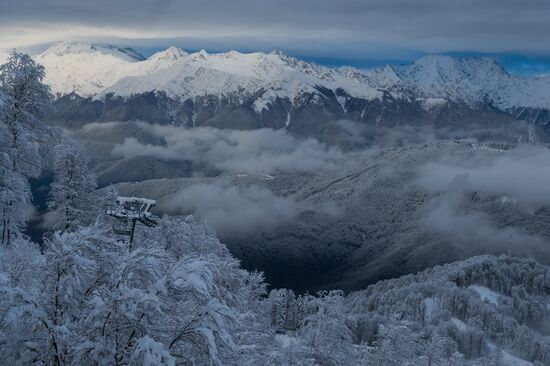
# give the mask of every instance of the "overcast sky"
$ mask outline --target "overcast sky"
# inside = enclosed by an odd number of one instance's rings
[[[228,49],[249,50],[269,50],[278,48],[295,55],[320,60],[325,63],[347,60],[351,63],[369,62],[379,60],[412,60],[425,53],[457,52],[461,54],[481,53],[504,54],[516,64],[526,63],[543,69],[550,59],[550,1],[546,0],[273,0],[202,0],[198,1],[172,0],[1,0],[0,23],[0,47],[6,48],[30,46],[60,40],[84,39],[125,44],[152,50],[172,45],[188,49],[204,48],[215,51]]]

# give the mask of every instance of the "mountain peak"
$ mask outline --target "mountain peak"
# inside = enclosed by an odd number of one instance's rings
[[[508,73],[500,63],[491,57],[487,57],[470,57],[457,59],[464,64],[470,64],[472,68],[476,68],[480,71],[487,72],[491,72],[495,73],[508,75]]]
[[[288,57],[288,55],[283,52],[283,51],[279,49],[275,49],[271,51],[270,54],[282,57]]]
[[[164,60],[168,60],[173,61],[180,59],[189,55],[189,54],[180,48],[175,47],[171,47],[163,51],[158,52],[151,56],[150,59]]]
[[[446,55],[435,54],[425,56],[415,61],[409,68],[411,71],[416,72],[421,70],[443,72],[466,72],[467,74],[472,73],[481,72],[485,73],[490,72],[494,73],[507,74],[503,67],[494,59],[489,57],[480,57],[474,56],[457,58]]]
[[[142,61],[146,58],[138,52],[131,48],[111,45],[106,45],[75,41],[70,42],[59,42],[54,44],[41,55],[49,55],[62,56],[70,54],[75,54],[98,53],[106,55],[111,55],[115,57],[123,59],[130,62]]]
[[[415,61],[408,69],[412,72],[425,71],[429,72],[440,71],[448,71],[456,68],[457,64],[457,60],[451,56],[443,55],[428,55],[421,58]]]

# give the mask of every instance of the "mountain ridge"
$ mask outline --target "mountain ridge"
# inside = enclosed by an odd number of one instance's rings
[[[179,68],[191,68],[195,72],[202,67],[207,70],[214,70],[243,77],[242,83],[246,86],[247,77],[258,78],[260,82],[255,83],[253,92],[275,80],[296,79],[336,89],[340,86],[354,96],[361,96],[361,89],[366,89],[362,93],[370,96],[371,89],[397,92],[406,95],[411,89],[411,83],[416,94],[425,94],[430,97],[440,97],[471,102],[479,101],[480,95],[475,93],[487,90],[493,92],[502,87],[530,87],[521,84],[528,82],[544,90],[540,93],[534,93],[541,90],[534,90],[528,95],[536,98],[529,104],[527,99],[513,100],[501,104],[506,107],[539,107],[550,108],[550,97],[546,91],[550,91],[550,77],[541,76],[532,78],[512,76],[494,59],[487,57],[474,57],[458,58],[442,55],[427,55],[408,65],[397,66],[389,64],[383,67],[363,71],[349,66],[331,68],[308,62],[289,56],[278,50],[267,53],[260,52],[244,53],[233,51],[218,53],[209,53],[204,50],[193,53],[188,53],[181,49],[174,47],[158,52],[147,58],[129,48],[78,42],[58,43],[36,57],[38,61],[44,62],[47,71],[52,64],[64,63],[63,56],[86,53],[113,56],[130,63],[168,63],[164,69],[175,68],[173,78],[177,80]],[[121,78],[113,74],[105,90],[99,93],[76,88],[67,92],[49,80],[54,92],[67,94],[73,91],[82,96],[101,94],[104,95],[108,92],[123,96],[129,94],[116,87],[117,82],[122,78],[133,77],[139,78],[158,72],[160,68],[143,66],[134,71],[131,65],[127,65],[129,70],[121,71]],[[449,88],[458,86],[462,93],[452,93]],[[351,85],[345,85],[347,81],[352,81],[358,89],[354,89]],[[53,56],[62,58],[58,60],[48,60]],[[57,74],[57,79],[69,76]],[[135,90],[141,92],[152,91],[149,89]],[[473,83],[474,77],[479,82]]]
[[[449,125],[457,126],[466,122],[459,112],[463,109],[493,111],[488,120],[498,126],[497,120],[511,118],[546,127],[550,121],[550,77],[524,78],[511,75],[491,58],[455,58],[439,55],[428,55],[410,65],[390,66],[368,70],[361,70],[351,67],[330,68],[291,57],[280,51],[243,53],[235,51],[212,53],[202,50],[191,54],[174,46],[143,59],[127,48],[80,43],[61,43],[34,58],[46,68],[46,82],[57,96],[55,120],[68,125],[111,120],[142,120],[154,123],[180,125],[191,127],[205,125],[216,127],[244,129],[259,128],[287,128],[312,134],[327,134],[321,124],[341,119],[387,126],[407,124],[422,124],[426,121],[450,120]],[[72,93],[79,98],[63,98]]]

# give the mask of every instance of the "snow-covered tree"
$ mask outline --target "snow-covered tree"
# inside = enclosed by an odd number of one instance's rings
[[[277,329],[282,330],[294,330],[298,328],[298,309],[295,295],[292,290],[284,289],[275,289],[270,292],[267,303],[270,309],[271,324]]]
[[[0,315],[3,320],[0,330],[0,350],[8,363],[15,364],[40,362],[46,364],[174,364],[221,365],[239,355],[237,364],[252,364],[260,355],[249,350],[249,337],[239,336],[258,324],[253,315],[259,307],[259,295],[264,292],[261,277],[240,269],[238,263],[206,228],[190,220],[166,219],[181,230],[180,237],[199,241],[201,231],[207,247],[218,248],[210,254],[191,249],[195,244],[179,242],[189,250],[178,250],[183,256],[177,259],[170,248],[178,245],[177,235],[173,232],[170,247],[155,229],[139,237],[132,248],[116,240],[110,232],[110,228],[100,223],[57,234],[45,242],[46,249],[43,256],[36,252],[32,271],[21,274],[20,265],[3,268],[0,290]],[[262,337],[261,326],[254,333]]]
[[[50,212],[48,216],[48,222],[53,229],[62,230],[74,230],[80,225],[89,224],[93,218],[91,216],[96,214],[96,205],[94,191],[96,187],[95,177],[88,167],[88,163],[87,159],[81,150],[73,145],[63,144],[57,146],[55,150],[55,160],[54,165],[55,179],[51,186],[50,195],[48,204]]]
[[[419,335],[405,322],[394,322],[387,326],[381,325],[379,331],[379,338],[375,344],[376,348],[373,359],[375,365],[412,365],[417,356],[420,345],[418,341]]]
[[[31,129],[31,125],[35,122],[35,114],[48,106],[51,98],[49,89],[43,82],[45,71],[44,67],[38,64],[28,55],[13,50],[10,54],[6,63],[0,66],[0,92],[3,97],[3,101],[1,105],[2,119],[7,126],[11,141],[10,142],[9,149],[17,151],[27,142],[22,138],[21,134]]]
[[[351,330],[346,324],[346,313],[341,310],[345,309],[345,298],[343,292],[339,291],[322,292],[318,298],[310,297],[310,306],[316,309],[304,319],[304,324],[298,332],[301,336],[306,344],[311,350],[311,356],[315,359],[317,363],[330,365],[347,364],[353,360],[358,364],[357,361],[366,350],[366,346],[353,344],[353,338]],[[363,359],[365,365],[368,363]]]
[[[144,366],[174,366],[176,361],[175,359],[168,351],[162,343],[157,342],[148,336],[144,336],[136,341],[135,351],[134,352],[131,359],[132,364]]]
[[[30,188],[26,177],[18,172],[13,170],[11,156],[4,152],[0,152],[0,218],[1,232],[0,243],[7,245],[16,237],[20,235],[28,216],[30,208],[31,200]]]
[[[13,51],[10,55],[6,63],[0,66],[0,155],[1,174],[0,179],[0,201],[2,213],[2,243],[7,244],[18,234],[25,222],[29,211],[30,191],[26,177],[34,177],[39,175],[42,162],[38,149],[38,137],[36,133],[37,120],[34,114],[48,105],[50,98],[48,87],[42,83],[44,76],[44,68],[36,63],[27,55]]]

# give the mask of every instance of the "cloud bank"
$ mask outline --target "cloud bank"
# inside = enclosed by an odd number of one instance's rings
[[[0,14],[0,42],[5,48],[65,39],[69,33],[73,38],[100,37],[131,41],[145,45],[155,38],[157,47],[160,39],[183,47],[190,43],[201,43],[203,47],[243,48],[283,48],[313,55],[333,57],[337,53],[349,58],[382,55],[386,58],[410,56],[413,49],[423,52],[439,52],[457,50],[495,51],[510,50],[530,50],[549,53],[546,35],[550,32],[550,2],[542,0],[463,0],[451,1],[429,0],[410,1],[353,0],[331,1],[327,0],[277,1],[238,0],[229,2],[220,0],[186,1],[124,0],[116,1],[29,0],[16,2],[4,0]]]
[[[272,229],[284,223],[289,222],[302,212],[309,208],[304,204],[296,202],[293,198],[276,196],[268,189],[257,186],[236,186],[228,182],[218,181],[212,183],[198,184],[185,188],[164,200],[163,208],[170,214],[192,214],[199,219],[207,222],[223,235],[232,234],[242,235],[257,230],[263,231]]]
[[[550,203],[550,150],[536,150],[532,148],[524,148],[500,153],[492,159],[473,157],[465,161],[458,161],[451,158],[446,161],[429,163],[422,168],[419,183],[430,191],[441,193],[448,191],[453,185],[458,177],[462,177],[462,191],[476,192],[482,198],[494,196],[504,196],[508,197],[518,204],[522,209],[530,211],[537,210]]]
[[[471,250],[483,248],[499,249],[525,255],[532,255],[534,251],[542,250],[549,240],[541,236],[529,233],[514,226],[514,222],[503,222],[498,219],[499,211],[505,210],[507,205],[513,205],[525,215],[530,215],[534,212],[550,204],[550,151],[525,148],[506,152],[495,153],[489,158],[484,154],[477,154],[461,161],[449,156],[442,161],[429,163],[420,168],[417,183],[429,192],[437,194],[421,221],[422,225],[429,230],[447,236]],[[492,201],[500,205],[492,215],[479,211],[476,207],[476,201],[488,202]]]
[[[291,171],[332,170],[345,168],[350,163],[345,154],[338,148],[329,146],[311,138],[302,140],[294,137],[283,130],[264,129],[249,131],[227,130],[208,128],[185,129],[181,128],[140,124],[141,128],[149,131],[152,135],[164,139],[165,145],[142,144],[136,138],[126,138],[123,143],[115,146],[112,153],[115,157],[128,158],[139,156],[147,156],[165,160],[187,160],[211,165],[217,169],[231,173],[269,174],[282,170]]]

